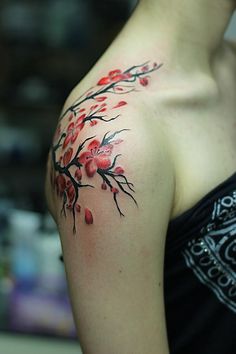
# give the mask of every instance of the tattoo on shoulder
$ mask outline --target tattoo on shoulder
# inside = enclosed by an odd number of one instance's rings
[[[95,190],[94,179],[97,178],[101,179],[100,188],[105,194],[108,190],[114,201],[114,206],[117,210],[120,216],[124,216],[119,204],[119,194],[123,194],[132,199],[135,204],[138,205],[134,196],[135,192],[133,183],[129,181],[124,170],[120,162],[119,145],[123,143],[122,133],[130,130],[125,128],[117,131],[107,131],[102,138],[98,139],[92,132],[94,126],[99,123],[107,125],[121,116],[121,109],[128,104],[127,101],[118,99],[115,105],[109,104],[109,98],[112,95],[121,95],[125,96],[130,93],[136,91],[137,85],[146,86],[149,84],[150,74],[158,69],[163,65],[158,63],[151,64],[148,62],[141,65],[134,66],[124,71],[118,69],[110,71],[107,76],[101,78],[94,87],[91,88],[81,96],[68,108],[61,115],[53,140],[51,151],[52,164],[51,175],[51,183],[62,204],[61,213],[65,217],[70,213],[73,218],[73,232],[76,233],[76,218],[81,216],[87,225],[91,225],[95,222],[93,213],[88,205],[82,208],[80,204],[80,195],[83,190],[87,188]],[[91,136],[88,137],[78,145],[76,142],[85,125],[91,127]],[[113,110],[119,113],[112,115]]]

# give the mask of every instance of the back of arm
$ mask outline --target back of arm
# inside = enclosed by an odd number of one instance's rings
[[[174,196],[174,177],[173,166],[162,134],[156,123],[151,121],[147,122],[148,117],[136,108],[140,97],[145,94],[145,90],[151,76],[157,75],[158,68],[155,64],[132,67],[126,71],[114,70],[96,82],[95,86],[83,93],[79,85],[67,101],[57,127],[49,158],[47,187],[48,199],[59,229],[72,304],[80,342],[84,354],[167,354],[168,348],[165,321],[163,291],[163,271],[165,238]],[[134,92],[138,86],[140,92]]]

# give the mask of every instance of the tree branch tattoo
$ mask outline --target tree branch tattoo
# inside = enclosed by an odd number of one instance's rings
[[[148,62],[141,65],[134,66],[124,71],[118,70],[110,71],[107,76],[101,78],[94,87],[90,89],[77,99],[69,108],[65,110],[61,116],[55,133],[51,150],[52,163],[51,176],[51,182],[54,189],[62,201],[61,213],[66,217],[68,212],[72,214],[73,218],[73,232],[76,233],[76,219],[77,215],[83,213],[85,222],[88,226],[94,223],[94,217],[92,212],[88,206],[83,209],[79,203],[81,191],[85,188],[95,189],[95,186],[89,183],[83,182],[85,176],[92,181],[98,175],[101,180],[101,188],[104,192],[109,190],[113,197],[114,204],[120,216],[124,215],[119,205],[118,198],[119,193],[122,193],[133,200],[137,206],[137,202],[134,196],[134,185],[127,178],[124,170],[119,161],[121,154],[117,154],[116,150],[123,141],[121,138],[123,131],[129,131],[129,129],[123,129],[113,132],[108,131],[99,141],[93,133],[76,148],[75,144],[81,132],[86,125],[93,127],[100,122],[107,124],[119,118],[121,114],[116,114],[112,115],[112,110],[119,110],[128,103],[123,100],[118,101],[114,106],[109,106],[109,97],[112,95],[124,95],[136,91],[136,82],[144,87],[149,84],[150,74],[158,69],[163,65],[155,63],[152,65]]]

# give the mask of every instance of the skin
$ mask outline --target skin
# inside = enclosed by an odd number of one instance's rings
[[[49,155],[46,188],[49,207],[57,223],[60,234],[74,315],[78,330],[78,335],[84,354],[142,353],[157,354],[169,353],[164,311],[163,270],[165,237],[169,221],[193,205],[210,190],[235,171],[236,151],[235,114],[236,66],[234,45],[223,40],[223,35],[235,7],[235,2],[228,0],[172,0],[142,0],[122,31],[97,63],[72,92],[65,103],[59,121],[61,130],[54,141]],[[57,178],[66,174],[58,166],[61,157],[67,167],[75,153],[83,145],[79,155],[90,150],[89,144],[94,138],[101,143],[105,134],[119,132],[115,137],[123,141],[113,146],[109,159],[113,163],[116,155],[120,154],[118,167],[122,168],[122,174],[132,186],[129,196],[120,190],[117,197],[119,209],[114,198],[114,191],[101,189],[101,174],[90,170],[83,158],[79,160],[82,165],[70,167],[74,177],[76,168],[80,167],[83,183],[94,186],[81,188],[79,198],[80,212],[75,213],[69,208],[62,209],[68,204],[69,195],[62,180],[59,184]],[[74,142],[68,134],[69,126],[76,118],[69,119],[76,102],[91,88],[106,87],[97,83],[103,78],[107,78],[110,71],[119,69],[122,73],[133,66],[142,65],[148,61],[152,69],[154,63],[163,64],[160,68],[148,74],[148,84],[144,85],[138,80],[131,84],[135,91],[125,93],[120,96],[106,92],[108,106],[106,119],[117,118],[107,122],[98,119],[98,124],[92,125],[87,120]],[[83,102],[88,113],[94,98]],[[120,102],[127,103],[113,109]],[[55,150],[59,140],[62,145]],[[68,152],[69,147],[73,149],[73,153]],[[117,183],[112,187],[120,189]]]

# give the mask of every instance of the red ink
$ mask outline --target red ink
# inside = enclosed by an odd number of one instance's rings
[[[123,74],[119,74],[121,75],[118,75],[111,77],[111,81],[116,82],[123,80],[126,78]]]
[[[78,168],[75,172],[75,177],[79,182],[82,178],[82,173],[80,169]]]
[[[84,123],[83,121],[86,116],[85,114],[83,115],[77,119],[76,123],[72,122],[69,125],[67,129],[67,134],[64,141],[63,145],[63,149],[65,149],[68,145],[69,143],[73,144],[76,140],[80,132],[83,128],[84,127]]]
[[[63,175],[58,175],[55,180],[55,186],[56,184],[58,194],[62,195],[65,190],[66,186],[66,181]]]
[[[81,211],[81,206],[78,204],[76,204],[75,207],[77,212],[80,213]]]
[[[143,71],[141,72],[147,72],[149,70],[149,66],[148,65],[144,65],[146,66],[143,66],[141,70]]]
[[[115,87],[115,91],[123,91],[125,90],[121,87]]]
[[[122,73],[122,71],[118,69],[116,70],[110,71],[108,75],[111,77],[113,77],[117,75]]]
[[[108,109],[107,108],[103,108],[98,111],[100,112],[104,112]]]
[[[100,97],[95,98],[97,102],[102,102],[108,98],[104,96]]]
[[[86,224],[93,224],[93,216],[91,211],[87,208],[85,208],[85,220]]]
[[[71,148],[69,148],[65,153],[63,157],[63,162],[64,166],[68,165],[70,163],[72,155],[73,155],[73,149]]]
[[[147,86],[149,82],[147,77],[143,77],[145,78],[140,78],[139,80],[141,85],[143,86]]]
[[[101,187],[103,190],[107,190],[107,187],[106,182],[103,182],[101,186]]]
[[[96,109],[99,105],[94,105],[90,107],[90,111],[92,111]]]
[[[128,104],[126,103],[128,102],[122,101],[120,101],[117,105],[113,107],[113,109],[121,107]]]
[[[105,85],[118,82],[120,81],[124,81],[129,79],[132,78],[132,74],[128,72],[124,73],[123,74],[121,70],[113,70],[108,73],[108,76],[102,78],[98,81],[97,85]]]
[[[100,147],[101,143],[97,140],[93,140],[88,146],[88,151],[82,153],[79,157],[79,161],[80,163],[85,165],[85,167],[86,173],[88,177],[93,177],[95,173],[96,173],[98,168],[101,169],[106,169],[111,165],[111,161],[110,158],[108,158],[111,154],[113,147],[112,145],[107,145]]]
[[[120,191],[116,188],[112,187],[111,190],[111,192],[116,194]]]
[[[69,116],[68,120],[70,121],[74,118],[74,114],[73,113]]]
[[[108,77],[104,77],[102,78],[98,81],[97,85],[106,85],[110,83],[111,81],[112,80]]]
[[[115,173],[119,174],[123,174],[124,173],[124,169],[122,167],[118,166],[119,167],[116,167],[114,171],[115,171]]]
[[[74,199],[75,195],[75,190],[73,185],[72,184],[69,188],[68,186],[66,193],[67,191],[67,195],[68,197],[70,202],[72,203]]]

